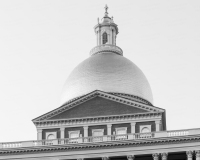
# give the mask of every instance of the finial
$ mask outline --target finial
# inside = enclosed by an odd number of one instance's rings
[[[107,13],[108,8],[107,3],[104,8],[105,8],[105,16],[108,16],[108,11]]]
[[[98,25],[99,23],[99,16],[97,19]]]

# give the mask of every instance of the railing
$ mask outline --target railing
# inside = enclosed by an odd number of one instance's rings
[[[139,133],[132,134],[116,135],[108,135],[92,137],[88,137],[68,138],[63,139],[43,140],[28,141],[14,142],[8,142],[0,143],[0,149],[12,148],[25,147],[39,146],[58,145],[70,144],[87,143],[96,143],[110,141],[120,141],[127,140],[146,139],[152,138],[167,137],[178,136],[195,135],[200,134],[200,129],[190,129],[188,130],[184,130],[164,131],[159,132]]]
[[[99,53],[105,51],[110,51],[116,53],[120,55],[123,55],[123,51],[120,47],[113,45],[107,44],[103,44],[105,45],[100,45],[95,47],[90,51],[90,55],[98,54]]]

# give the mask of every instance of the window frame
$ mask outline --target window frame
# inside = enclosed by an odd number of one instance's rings
[[[122,129],[126,131],[125,135],[126,134],[127,134],[127,127],[117,127],[119,128],[115,128],[115,135],[123,135],[125,134],[117,134],[118,129],[119,130],[123,130]]]
[[[57,139],[57,132],[55,131],[51,131],[53,132],[46,132],[45,134],[45,138],[46,140],[50,140],[52,139],[48,139],[49,134],[50,135],[54,135],[55,138],[53,139]]]
[[[78,137],[74,137],[77,138],[81,137],[80,136],[80,130],[76,130],[74,131],[68,131],[69,138],[71,138],[71,136],[70,136],[73,132],[77,132],[78,133]]]
[[[140,128],[140,133],[142,133],[142,131],[144,128],[148,128],[149,130],[149,132],[144,132],[147,133],[153,132],[151,130],[151,125],[141,125]]]
[[[102,137],[103,135],[104,137],[104,129],[92,129],[92,135],[94,138],[94,133],[96,131],[101,131],[103,133]],[[95,137],[99,137],[97,136],[95,136]]]

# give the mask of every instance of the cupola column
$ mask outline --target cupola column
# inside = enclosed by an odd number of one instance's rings
[[[82,127],[84,128],[84,137],[88,137],[88,126],[87,126]]]
[[[111,132],[112,124],[107,124],[107,135],[111,135]]]
[[[160,131],[160,119],[159,121],[155,121],[156,126],[156,130],[157,132]]]
[[[136,122],[132,122],[131,125],[131,133],[135,134],[133,133],[135,133],[135,128]]]
[[[37,129],[37,140],[42,140],[42,129]]]
[[[60,138],[63,139],[65,138],[65,128],[63,127],[61,128],[60,129]]]

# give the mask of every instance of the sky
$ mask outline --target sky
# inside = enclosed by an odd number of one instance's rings
[[[169,0],[165,1],[155,0],[100,0],[22,0],[2,0],[0,3],[0,114],[0,142],[35,140],[37,139],[37,133],[34,125],[31,120],[60,106],[59,105],[62,88],[70,72],[81,62],[89,57],[89,53],[92,48],[96,46],[96,39],[93,27],[97,24],[97,18],[102,18],[104,14],[104,7],[106,3],[109,7],[108,11],[109,15],[114,17],[114,22],[119,26],[119,33],[117,36],[117,46],[123,49],[124,56],[132,61],[143,71],[149,82],[153,93],[154,101],[154,106],[166,109],[167,130],[174,130],[196,128],[200,128],[200,16],[200,0]]]

